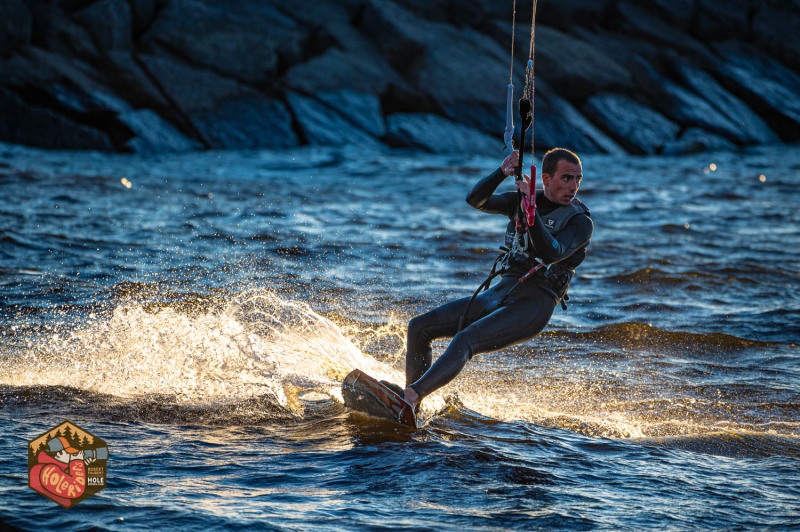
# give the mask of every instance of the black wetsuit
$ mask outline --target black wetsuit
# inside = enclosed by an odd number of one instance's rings
[[[575,269],[584,259],[593,228],[588,210],[577,198],[567,207],[551,202],[540,191],[537,195],[537,213],[534,226],[527,229],[528,238],[513,250],[514,240],[525,236],[515,234],[515,222],[519,195],[516,191],[499,194],[493,193],[506,177],[499,169],[477,183],[466,199],[472,207],[487,213],[505,215],[510,219],[504,244],[513,251],[505,256],[501,281],[475,298],[464,321],[464,329],[458,332],[459,322],[469,303],[469,297],[450,302],[411,320],[408,325],[406,363],[406,381],[422,398],[448,383],[457,376],[469,359],[476,354],[495,350],[528,340],[540,332],[548,322],[556,305],[565,294]],[[447,350],[432,364],[432,340],[455,335]],[[535,257],[551,267],[537,271],[525,284],[517,282],[537,263]],[[559,226],[554,236],[553,225]]]

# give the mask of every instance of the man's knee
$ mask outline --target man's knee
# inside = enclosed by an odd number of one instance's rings
[[[417,339],[428,340],[426,330],[431,325],[431,314],[428,313],[412,318],[408,323],[407,335],[409,339]]]
[[[456,334],[453,338],[451,345],[455,347],[457,351],[467,357],[467,360],[471,359],[473,355],[476,351],[476,347],[480,338],[480,334],[475,327],[470,326]]]

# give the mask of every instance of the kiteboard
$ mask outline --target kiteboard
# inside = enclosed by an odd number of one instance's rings
[[[342,393],[346,407],[374,416],[388,419],[412,428],[416,428],[416,418],[412,408],[403,398],[390,388],[358,369],[356,369],[346,376],[342,384]]]

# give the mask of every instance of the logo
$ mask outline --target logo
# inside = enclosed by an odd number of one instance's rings
[[[90,497],[106,487],[106,465],[109,454],[106,442],[69,421],[65,421],[28,443],[28,453],[29,487],[65,508],[69,508]]]
[[[550,218],[548,218],[546,222],[546,228],[551,229],[553,229],[554,228],[555,220]]]

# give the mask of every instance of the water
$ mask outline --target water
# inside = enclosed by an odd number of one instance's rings
[[[40,151],[0,144],[0,522],[26,529],[276,528],[309,529],[537,528],[586,529],[781,527],[800,524],[800,283],[799,148],[782,146],[748,152],[673,158],[585,157],[581,198],[591,207],[596,229],[590,251],[574,282],[568,311],[557,310],[547,330],[531,342],[474,359],[456,381],[425,402],[425,426],[415,432],[347,412],[340,403],[339,381],[354,367],[400,382],[406,321],[416,314],[472,291],[486,274],[504,232],[505,220],[471,210],[463,200],[475,180],[495,168],[500,159],[347,151],[207,153],[152,158]],[[67,419],[93,432],[110,445],[108,489],[66,511],[27,488],[26,442]]]

